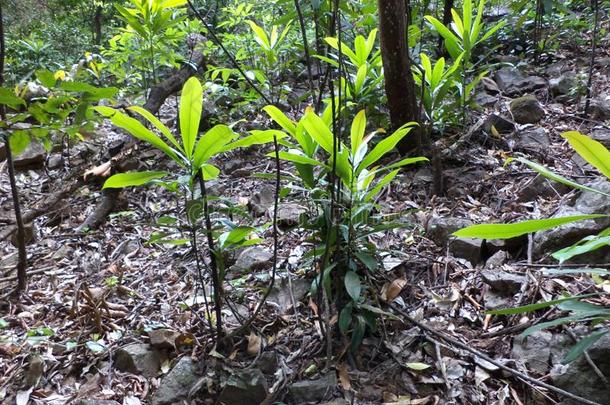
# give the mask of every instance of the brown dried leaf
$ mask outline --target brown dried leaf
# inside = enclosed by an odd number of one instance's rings
[[[347,367],[345,363],[340,363],[337,367],[338,374],[341,385],[343,387],[344,391],[348,391],[351,390],[351,381],[348,374]]]
[[[405,278],[399,278],[392,281],[388,286],[387,284],[382,288],[381,299],[386,302],[392,302],[402,291],[408,282]]]
[[[248,342],[247,353],[248,355],[253,357],[257,355],[260,351],[261,347],[261,338],[253,332],[252,331],[248,337]]]

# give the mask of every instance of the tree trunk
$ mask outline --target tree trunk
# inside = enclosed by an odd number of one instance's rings
[[[417,107],[415,85],[412,74],[408,52],[405,0],[378,0],[381,50],[385,79],[385,88],[390,114],[391,125],[394,130],[410,121],[419,121],[419,112]],[[410,133],[399,143],[398,148],[401,154],[406,154],[420,148],[421,144],[421,131],[415,129]]]
[[[451,11],[454,5],[454,0],[444,0],[443,20],[442,21],[445,26],[449,26],[452,20],[452,15]],[[447,56],[447,52],[444,46],[444,42],[443,38],[439,34],[438,45],[438,53],[441,58]]]
[[[102,27],[103,7],[100,5],[98,5],[95,11],[93,25],[93,41],[95,45],[100,45],[102,40]]]

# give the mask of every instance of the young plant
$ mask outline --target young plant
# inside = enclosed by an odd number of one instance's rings
[[[524,221],[511,224],[486,224],[469,226],[454,233],[455,236],[462,237],[488,239],[506,239],[553,228],[568,223],[591,219],[601,219],[610,217],[609,213],[592,214]],[[561,134],[584,160],[597,169],[610,180],[610,151],[600,143],[576,131],[572,131]],[[571,316],[540,324],[525,331],[525,335],[537,330],[575,321],[593,321],[594,325],[610,318],[610,310],[597,305],[580,302],[567,303],[563,306],[570,305],[567,309],[581,311],[581,316],[577,317]],[[552,257],[561,263],[576,256],[596,250],[605,246],[610,246],[610,227],[595,235],[586,237],[571,246],[552,253]],[[509,158],[507,164],[514,161],[521,162],[548,179],[576,188],[610,197],[607,192],[577,183],[555,173],[541,165],[523,158]],[[565,361],[572,361],[604,334],[610,332],[610,328],[603,327],[579,342],[566,357]],[[493,312],[498,314],[528,312],[556,304],[556,300],[545,303]],[[568,297],[559,301],[575,301],[582,297]]]
[[[289,149],[280,153],[280,159],[294,163],[304,186],[317,206],[318,217],[308,226],[314,230],[313,239],[316,245],[310,255],[323,257],[319,265],[321,272],[312,286],[315,291],[321,282],[327,296],[332,297],[339,312],[339,324],[341,332],[350,337],[352,350],[359,345],[367,327],[374,329],[376,316],[382,311],[375,307],[366,291],[366,281],[379,267],[376,248],[366,240],[369,235],[397,226],[374,214],[380,210],[375,201],[384,187],[390,183],[404,166],[428,159],[421,157],[407,158],[388,164],[379,163],[416,124],[408,123],[372,146],[373,139],[382,129],[365,136],[367,122],[364,110],[358,112],[352,121],[349,144],[333,140],[330,115],[328,109],[321,117],[308,108],[298,123],[288,119],[277,107],[267,106],[265,110],[275,122],[283,128],[297,144],[282,140]],[[340,184],[328,184],[335,176]]]
[[[197,232],[199,221],[203,217],[205,233],[210,254],[210,267],[214,290],[215,315],[212,315],[206,306],[206,314],[209,321],[216,320],[216,335],[219,340],[223,335],[221,316],[222,298],[222,279],[224,275],[223,252],[228,249],[233,249],[249,245],[256,242],[250,236],[256,229],[249,227],[238,226],[223,218],[218,218],[213,222],[208,204],[209,200],[206,189],[205,181],[218,177],[220,170],[209,161],[219,154],[238,148],[270,142],[277,134],[266,131],[253,131],[251,135],[237,140],[238,135],[227,125],[217,125],[199,137],[199,125],[202,113],[203,89],[198,79],[191,77],[185,84],[182,91],[179,110],[180,139],[176,138],[168,127],[143,107],[133,106],[128,109],[150,123],[157,133],[147,128],[138,120],[116,109],[103,106],[94,107],[97,112],[110,120],[116,126],[125,130],[136,138],[148,143],[163,152],[182,169],[177,171],[146,171],[115,174],[106,180],[103,188],[119,188],[149,184],[159,184],[171,191],[185,191],[187,201],[185,209],[191,235],[190,240],[168,240],[174,243],[185,243],[190,242],[195,254],[200,277],[202,284],[201,265],[197,251]],[[173,218],[164,218],[161,225],[171,226],[178,222]],[[200,200],[195,199],[197,184],[199,186]],[[168,241],[157,235],[153,241]]]
[[[334,50],[338,52],[347,58],[348,71],[347,82],[342,84],[346,97],[355,102],[366,102],[371,93],[378,88],[383,79],[382,68],[381,54],[379,50],[374,52],[377,32],[377,29],[373,29],[366,38],[361,35],[356,36],[352,48],[342,42],[340,44],[337,37],[329,37],[325,38],[326,43]],[[339,69],[339,54],[335,53],[327,57],[320,55],[315,56],[333,66]]]
[[[462,15],[460,16],[456,10],[452,9],[452,13],[453,21],[448,28],[440,21],[432,16],[425,16],[426,19],[444,40],[446,48],[452,58],[456,61],[460,58],[461,62],[462,79],[460,88],[462,105],[465,105],[473,89],[483,76],[487,74],[487,71],[480,72],[469,84],[466,84],[467,72],[474,67],[472,60],[474,49],[479,45],[488,39],[500,29],[506,23],[502,20],[485,32],[483,31],[484,25],[482,20],[485,6],[485,0],[480,0],[478,6],[477,12],[473,19],[473,7],[472,0],[463,0]]]

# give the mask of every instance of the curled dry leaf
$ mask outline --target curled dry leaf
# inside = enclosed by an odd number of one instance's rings
[[[83,176],[83,177],[85,181],[90,177],[88,176],[103,177],[107,177],[110,175],[111,169],[111,161],[108,161],[91,169],[86,171]]]
[[[381,299],[386,302],[392,302],[401,292],[407,284],[409,282],[404,278],[398,278],[393,281],[389,284],[384,285],[382,289],[381,295]]]
[[[252,331],[248,337],[247,355],[252,356],[252,357],[256,356],[260,352],[261,346],[261,338],[253,332]]]

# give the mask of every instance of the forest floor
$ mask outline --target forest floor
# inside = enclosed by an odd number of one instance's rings
[[[397,317],[383,319],[377,332],[365,338],[357,352],[348,357],[343,343],[336,341],[334,351],[343,354],[330,371],[326,369],[326,346],[316,317],[318,309],[307,294],[315,271],[297,265],[309,246],[306,231],[290,223],[302,208],[299,193],[293,192],[282,201],[284,221],[279,238],[278,269],[275,287],[248,336],[237,339],[222,355],[214,350],[202,316],[202,300],[193,255],[189,247],[146,244],[159,217],[176,212],[180,202],[169,192],[153,187],[124,190],[118,207],[101,227],[83,232],[78,229],[101,197],[100,184],[87,184],[36,222],[28,249],[30,278],[27,292],[18,303],[8,299],[7,293],[16,283],[13,268],[18,253],[8,240],[0,243],[0,403],[18,403],[61,404],[82,399],[115,400],[126,405],[175,402],[191,393],[196,402],[210,403],[222,389],[214,384],[214,375],[228,376],[248,366],[262,370],[271,393],[267,400],[289,403],[321,402],[367,404],[400,402],[406,404],[469,403],[551,403],[561,395],[524,381],[473,354],[411,324],[401,313],[379,304]],[[566,288],[574,294],[597,288],[591,279],[581,275],[545,276],[539,269],[557,265],[531,254],[531,240],[516,247],[469,244],[452,247],[447,234],[463,224],[459,219],[480,223],[547,217],[579,194],[536,179],[536,173],[517,165],[503,166],[505,159],[519,151],[565,175],[583,182],[596,179],[595,174],[577,160],[560,134],[571,129],[608,137],[610,127],[597,118],[581,119],[581,105],[570,96],[554,97],[547,84],[532,90],[546,114],[538,124],[519,125],[497,137],[480,131],[444,162],[445,197],[432,196],[434,172],[428,165],[406,170],[378,200],[386,213],[403,213],[413,226],[370,237],[383,254],[384,269],[370,276],[372,296],[386,294],[392,286],[404,286],[392,304],[429,327],[449,335],[512,368],[549,383],[557,355],[549,352],[558,333],[539,336],[534,351],[516,343],[523,324],[530,325],[542,314],[522,316],[487,316],[485,309],[526,304],[553,297]],[[267,150],[250,149],[219,160],[222,175],[210,190],[251,211],[258,225],[269,223],[274,183],[248,176],[254,172],[273,173],[273,162],[264,156]],[[94,136],[68,151],[70,160],[59,160],[57,153],[48,157],[46,168],[23,170],[18,173],[22,205],[26,210],[65,185],[67,173],[83,173],[107,159],[108,139],[117,134],[106,124]],[[229,303],[223,313],[229,329],[239,326],[238,317],[251,314],[271,278],[272,231],[266,230],[262,244],[251,252],[249,268],[229,270],[225,285]],[[547,80],[565,74],[575,77],[588,70],[587,53],[570,53],[544,63],[519,65],[520,70]],[[199,383],[167,402],[154,394],[163,387],[178,358],[192,358]],[[470,125],[446,141],[447,146],[493,113],[512,119],[507,105],[515,95],[489,93],[485,108],[468,112]],[[146,352],[134,360],[136,364],[156,363],[158,370],[119,371],[119,349],[130,344],[147,343],[156,340],[155,361]],[[610,98],[610,49],[600,49],[591,92],[597,99]],[[11,203],[6,164],[0,162],[0,219],[11,217]],[[133,166],[156,168],[167,163],[154,151],[142,146]],[[175,98],[171,97],[162,110],[162,121],[170,121],[175,116]],[[544,141],[524,144],[522,134],[542,132]],[[496,283],[486,279],[483,273],[493,268],[505,278]],[[253,121],[265,129],[268,119],[260,115]],[[231,403],[255,403],[242,397]]]

